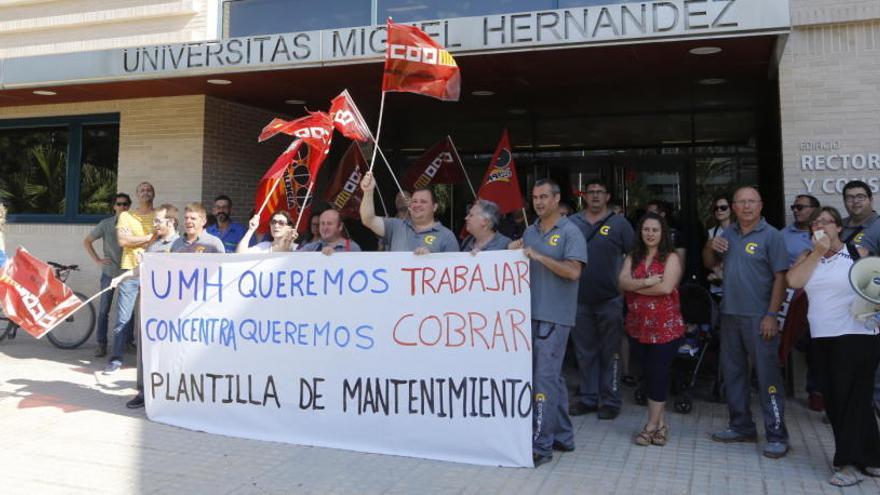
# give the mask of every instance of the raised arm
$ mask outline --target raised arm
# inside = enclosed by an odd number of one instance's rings
[[[254,215],[249,221],[248,225],[248,229],[236,247],[236,253],[243,253],[247,252],[251,238],[259,226],[259,222],[260,218],[259,215]]]
[[[374,198],[375,182],[372,173],[368,171],[365,175],[361,183],[361,187],[363,192],[363,197],[360,206],[360,213],[362,224],[380,237],[384,237],[385,231],[383,219],[375,214]]]

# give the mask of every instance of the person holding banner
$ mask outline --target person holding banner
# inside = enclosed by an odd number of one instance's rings
[[[154,225],[157,236],[156,240],[147,248],[146,253],[169,253],[173,244],[178,240],[179,210],[172,204],[161,204],[155,211]],[[130,409],[136,409],[144,406],[144,388],[142,372],[143,368],[143,352],[141,336],[141,332],[137,332],[137,376],[136,381],[137,395],[126,403],[126,407]],[[139,268],[125,272],[112,280],[109,285],[116,287],[124,278],[139,276]]]
[[[287,210],[278,210],[271,215],[270,220],[270,233],[272,240],[261,242],[253,246],[249,246],[250,241],[256,231],[259,227],[260,215],[254,215],[249,222],[249,228],[239,243],[236,249],[235,253],[261,253],[294,251],[296,248],[294,241],[297,237],[297,233],[293,229],[293,220]]]
[[[184,212],[184,231],[185,235],[177,239],[171,246],[171,252],[180,253],[225,253],[225,249],[222,241],[218,238],[208,233],[205,229],[207,222],[207,211],[201,203],[193,202],[186,206]]]
[[[411,251],[417,254],[425,254],[441,252],[459,252],[459,246],[454,234],[433,217],[438,207],[431,189],[418,189],[412,193],[409,209],[410,217],[402,220],[390,217],[379,217],[375,214],[374,199],[375,182],[371,172],[367,172],[360,184],[364,193],[360,208],[361,221],[363,225],[382,238],[383,244],[391,251]]]
[[[563,359],[570,330],[575,323],[578,288],[582,269],[587,262],[587,252],[585,240],[579,231],[568,219],[559,215],[560,187],[548,178],[536,182],[532,191],[533,207],[539,218],[526,229],[522,239],[510,243],[510,249],[524,248],[524,254],[530,261],[531,304],[532,319],[534,412],[533,460],[535,468],[551,461],[553,449],[569,452],[574,450],[574,436],[568,412],[568,399],[566,386],[562,373]]]
[[[481,199],[476,201],[466,217],[466,229],[469,235],[463,242],[461,251],[475,254],[480,251],[504,250],[511,243],[511,239],[496,231],[500,217],[498,205],[491,201]]]
[[[326,210],[317,217],[319,220],[319,238],[300,247],[297,251],[319,251],[326,255],[330,255],[336,252],[360,252],[361,248],[357,243],[343,236],[343,231],[344,225],[340,213],[332,208]]]
[[[843,230],[843,219],[834,207],[823,207],[816,210],[806,222],[813,230],[812,249],[801,254],[785,276],[791,288],[803,288],[809,297],[808,319],[812,338],[809,357],[818,388],[825,400],[826,412],[834,433],[835,451],[833,460],[834,472],[828,482],[835,486],[851,486],[863,481],[860,470],[871,476],[880,476],[880,434],[871,406],[874,371],[880,361],[880,339],[876,325],[872,328],[856,320],[851,311],[852,304],[859,297],[850,285],[850,270],[857,258],[867,255],[867,250],[846,245],[840,237]]]
[[[137,210],[121,212],[116,225],[118,242],[123,249],[120,267],[124,270],[133,270],[140,264],[140,256],[156,237],[153,227],[154,218],[153,203],[155,196],[155,190],[151,183],[144,181],[136,187],[136,195],[139,204]],[[133,336],[128,335],[129,322],[133,320],[139,292],[139,278],[130,277],[118,283],[117,320],[113,328],[114,341],[110,359],[103,372],[106,375],[113,374],[121,368],[125,346]]]

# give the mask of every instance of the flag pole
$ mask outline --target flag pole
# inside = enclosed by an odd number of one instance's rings
[[[374,139],[374,147],[369,168],[369,172],[372,173],[374,167],[377,151],[379,147],[379,140],[381,131],[385,100],[386,92],[382,90],[382,94],[380,103],[379,118],[377,126],[377,131],[376,135]]]
[[[99,296],[110,290],[116,289],[112,286],[108,286],[87,299],[88,300],[83,301],[77,306],[71,312],[66,315],[64,319],[59,319],[39,336],[38,339],[41,338],[47,334],[62,323],[66,322],[69,317],[87,305]]]
[[[452,145],[453,150],[460,165],[462,169],[465,178],[475,199],[477,198],[477,194],[465,168],[463,162],[460,157],[456,147],[451,137],[447,135],[447,137]]]
[[[274,192],[281,180],[281,176],[275,180],[275,181],[271,189],[267,192],[266,197],[263,203],[255,215],[260,216],[267,205]]]
[[[378,148],[378,142],[374,141],[375,149],[378,149],[378,152],[390,173],[393,180],[398,189],[401,193],[405,193],[404,192],[393,171],[393,170],[384,154],[380,148]]]
[[[314,185],[314,181],[311,181],[307,190],[307,193],[303,202],[299,209],[297,219],[294,227],[294,231],[298,233],[298,228],[302,218],[304,212],[307,207],[311,192]]]

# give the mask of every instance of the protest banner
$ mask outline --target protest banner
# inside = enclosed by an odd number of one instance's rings
[[[327,256],[319,253],[288,253],[227,255],[145,254],[141,269],[142,335],[147,416],[154,421],[191,429],[248,438],[487,465],[532,466],[531,332],[529,266],[520,250],[477,254],[455,253],[416,256],[410,253],[363,253]]]

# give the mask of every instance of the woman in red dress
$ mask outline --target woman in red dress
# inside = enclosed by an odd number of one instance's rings
[[[663,446],[667,443],[668,431],[664,411],[669,388],[670,367],[685,329],[679,306],[678,284],[682,275],[682,264],[674,249],[665,219],[659,215],[648,212],[639,222],[636,230],[638,234],[633,252],[626,257],[619,279],[619,287],[625,294],[628,311],[625,322],[625,326],[630,339],[633,356],[641,362],[645,378],[649,412],[648,422],[634,438],[635,443],[642,446],[653,445]]]

